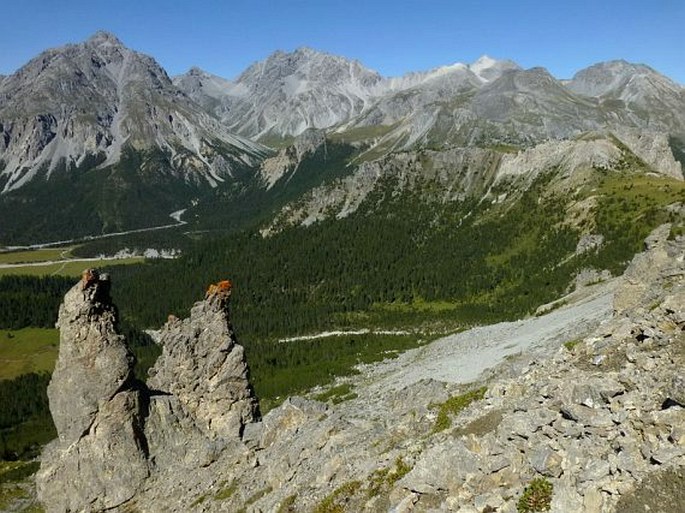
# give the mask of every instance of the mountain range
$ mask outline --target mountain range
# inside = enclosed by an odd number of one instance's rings
[[[351,176],[369,161],[378,163],[400,152],[434,151],[446,156],[458,149],[485,149],[509,159],[512,151],[529,151],[538,145],[612,135],[657,171],[679,177],[685,142],[685,88],[645,65],[612,60],[580,71],[570,80],[558,80],[543,68],[523,69],[514,62],[483,57],[471,64],[454,64],[389,79],[356,61],[303,47],[289,53],[278,51],[247,69],[232,81],[195,68],[172,79],[154,59],[127,48],[114,35],[100,31],[84,42],[45,51],[10,76],[0,77],[0,214],[13,222],[0,224],[0,242],[56,240],[64,235],[83,236],[163,224],[170,212],[200,204],[211,211],[222,197],[224,212],[232,201],[250,196],[250,203],[269,203],[273,213],[332,178],[314,169],[293,188],[292,177],[305,155],[314,153],[323,141],[343,147],[344,160],[331,174]],[[319,142],[312,146],[312,130],[324,130]],[[281,196],[281,203],[272,201],[267,194]]]
[[[601,63],[580,71],[570,80],[558,81],[543,68],[522,69],[512,61],[498,61],[486,56],[469,65],[459,63],[394,78],[386,78],[354,61],[304,48],[289,53],[276,52],[265,60],[251,66],[234,81],[229,81],[194,68],[185,74],[174,78],[174,83],[196,101],[215,113],[231,130],[250,138],[267,140],[298,135],[308,128],[327,129],[340,133],[355,128],[377,126],[392,128],[393,136],[409,135],[403,143],[406,148],[418,143],[471,144],[487,129],[495,131],[491,136],[519,141],[569,137],[588,130],[620,126],[674,131],[682,135],[684,128],[685,93],[683,87],[647,66],[620,61]],[[444,129],[448,119],[451,127]]]

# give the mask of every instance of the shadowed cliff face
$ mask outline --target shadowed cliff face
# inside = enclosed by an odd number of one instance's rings
[[[247,381],[248,371],[242,347],[236,344],[228,316],[230,285],[213,286],[204,301],[196,303],[188,320],[173,319],[163,328],[163,354],[155,368],[149,387],[133,377],[134,358],[123,336],[117,332],[117,314],[109,295],[109,278],[93,270],[86,270],[81,281],[66,294],[59,313],[60,353],[48,391],[51,411],[60,437],[45,448],[37,481],[39,497],[49,512],[105,510],[124,504],[145,486],[145,481],[160,474],[209,464],[230,444],[239,444],[244,425],[258,417],[257,402]]]

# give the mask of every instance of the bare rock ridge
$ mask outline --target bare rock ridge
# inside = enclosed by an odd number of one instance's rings
[[[244,425],[259,418],[258,405],[248,381],[248,371],[242,347],[235,342],[228,315],[231,286],[228,280],[211,286],[204,301],[195,304],[188,320],[171,319],[163,328],[163,352],[147,385],[135,379],[133,372],[134,358],[123,336],[117,332],[117,313],[109,295],[109,277],[94,270],[86,270],[81,281],[66,294],[59,313],[60,353],[48,391],[50,406],[59,438],[46,447],[37,480],[39,498],[50,512],[108,510],[124,504],[146,487],[146,481],[160,475],[209,464],[230,444],[239,444]]]

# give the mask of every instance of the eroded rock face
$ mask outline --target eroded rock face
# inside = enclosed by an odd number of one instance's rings
[[[101,276],[95,271],[84,271],[83,279],[67,293],[59,312],[60,353],[48,390],[51,411],[58,433],[58,439],[49,445],[43,453],[41,468],[37,476],[38,495],[49,511],[88,511],[112,508],[130,499],[149,475],[147,445],[143,431],[146,399],[145,393],[135,382],[132,371],[134,359],[124,339],[116,330],[117,315],[109,296],[109,281],[106,275]]]
[[[163,391],[177,397],[184,410],[194,418],[198,428],[210,439],[239,437],[245,424],[256,419],[258,415],[258,404],[248,381],[248,370],[242,346],[236,344],[228,316],[228,303],[230,296],[230,282],[221,282],[210,287],[206,299],[195,304],[188,319],[181,320],[173,318],[163,327],[159,343],[163,348],[163,354],[150,371],[151,377],[147,382],[151,389]]]
[[[617,314],[622,314],[640,306],[644,307],[656,302],[660,277],[667,266],[672,266],[677,257],[674,253],[675,249],[667,244],[671,226],[670,223],[659,227],[650,234],[645,241],[645,252],[636,255],[631,264],[626,270],[622,278],[622,286],[616,291],[614,301],[614,309]]]
[[[61,306],[57,325],[60,330],[60,354],[48,390],[52,414],[61,441],[69,443],[76,440],[87,431],[101,405],[110,400],[132,376],[133,356],[121,336],[115,331],[116,312],[109,297],[109,280],[94,276],[84,273],[83,279],[66,294],[64,302]],[[88,386],[84,387],[84,379],[87,375]]]
[[[228,315],[230,281],[211,286],[204,301],[196,303],[188,320],[171,319],[164,328],[162,338],[163,354],[155,368],[149,386],[135,379],[133,373],[134,357],[117,329],[117,314],[109,296],[109,278],[87,269],[81,281],[67,293],[59,315],[60,353],[48,391],[51,411],[58,431],[58,439],[48,445],[43,453],[37,480],[38,495],[48,512],[81,512],[115,509],[127,503],[143,489],[153,487],[158,476],[183,475],[212,463],[220,453],[230,447],[239,455],[245,446],[240,440],[245,424],[258,418],[257,401],[247,380],[248,370],[242,347],[235,342]]]

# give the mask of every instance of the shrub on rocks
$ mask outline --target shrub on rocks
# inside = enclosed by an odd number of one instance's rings
[[[519,500],[517,506],[518,513],[530,513],[548,511],[551,509],[551,505],[553,492],[553,484],[544,478],[537,478],[532,480],[528,486],[524,490],[523,494]]]

